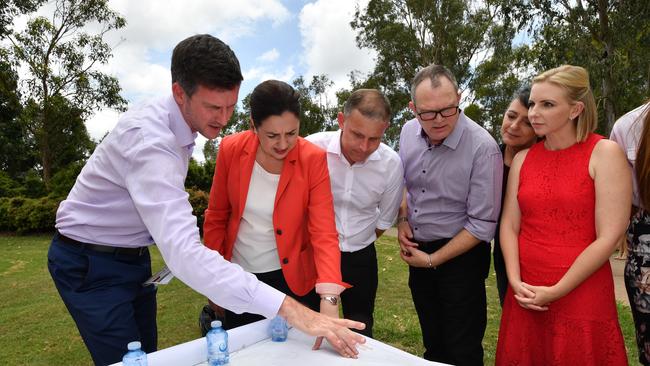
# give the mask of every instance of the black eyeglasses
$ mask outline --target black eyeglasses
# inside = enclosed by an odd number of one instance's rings
[[[459,109],[459,105],[438,110],[424,111],[425,112],[416,113],[422,121],[434,120],[439,113],[443,117],[450,117],[458,113]]]

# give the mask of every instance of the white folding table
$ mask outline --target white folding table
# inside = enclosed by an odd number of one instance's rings
[[[366,343],[358,348],[359,352],[358,359],[351,359],[343,358],[337,353],[324,341],[320,350],[314,351],[312,349],[315,338],[305,334],[297,329],[290,329],[288,338],[286,342],[271,342],[268,330],[269,320],[265,319],[248,325],[229,330],[230,366],[315,366],[319,365],[338,366],[413,365],[445,365],[440,363],[431,362],[370,338],[366,338]],[[190,366],[207,365],[207,346],[205,338],[201,338],[158,351],[148,355],[148,366]],[[118,363],[113,366],[122,365]]]

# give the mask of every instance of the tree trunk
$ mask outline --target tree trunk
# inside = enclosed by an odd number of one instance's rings
[[[41,161],[43,172],[43,181],[47,192],[50,192],[51,188],[52,166],[52,154],[50,146],[51,141],[50,140],[48,115],[47,110],[48,106],[43,106],[40,112],[41,123],[40,124],[39,139],[38,145],[40,146],[41,156]]]
[[[602,90],[603,96],[606,127],[606,133],[609,134],[616,119],[615,106],[614,100],[615,81],[612,75],[612,61],[614,54],[614,48],[609,27],[609,20],[607,11],[608,7],[608,0],[598,0],[598,12],[601,41],[603,42],[604,46],[603,64],[604,68]]]

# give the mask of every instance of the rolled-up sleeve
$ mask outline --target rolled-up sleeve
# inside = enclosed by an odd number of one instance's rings
[[[491,241],[494,237],[500,210],[502,189],[503,169],[503,163],[502,156],[496,144],[490,144],[477,150],[473,162],[470,184],[470,189],[467,202],[467,209],[468,221],[463,227],[469,232],[478,239],[487,242]]]
[[[241,267],[226,260],[216,251],[207,248],[201,244],[196,219],[192,214],[192,208],[188,200],[188,195],[184,189],[185,176],[183,159],[172,147],[174,141],[150,141],[135,150],[128,159],[129,164],[125,178],[125,182],[136,209],[158,247],[167,266],[176,277],[195,290],[221,306],[238,313],[245,312],[258,313],[268,318],[276,315],[284,299],[284,294],[257,280],[255,276],[244,271]]]
[[[396,218],[403,195],[404,181],[403,177],[404,173],[401,160],[398,160],[392,170],[388,180],[389,183],[386,190],[382,196],[379,205],[379,217],[377,223],[377,229],[386,230],[392,226]]]

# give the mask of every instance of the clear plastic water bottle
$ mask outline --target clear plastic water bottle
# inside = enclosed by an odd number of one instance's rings
[[[122,362],[124,366],[147,366],[147,356],[145,352],[141,350],[141,344],[139,341],[129,342],[127,346],[128,352],[123,356]]]
[[[287,340],[288,332],[288,326],[286,320],[281,316],[278,315],[272,319],[270,323],[270,328],[271,340],[274,342],[283,342]]]
[[[206,335],[208,351],[208,365],[211,366],[223,365],[228,364],[229,360],[228,341],[228,334],[222,327],[221,321],[216,320],[211,322],[212,329]]]

